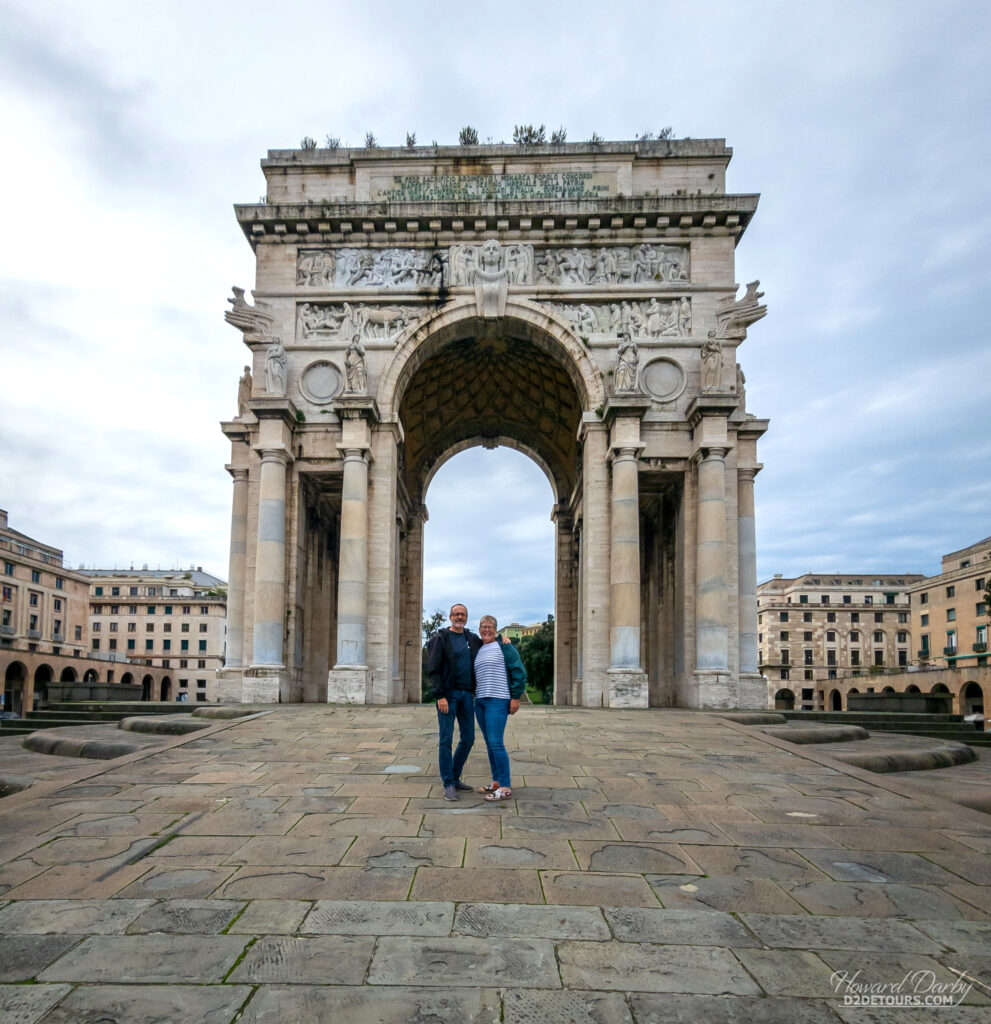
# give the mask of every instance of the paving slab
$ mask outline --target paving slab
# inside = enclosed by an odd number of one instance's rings
[[[738,948],[758,946],[759,942],[752,933],[731,915],[715,911],[701,912],[693,910],[624,907],[626,908],[605,908],[605,915],[614,936],[618,941],[695,945],[710,945]]]
[[[946,951],[947,945],[931,936],[929,929],[944,927],[958,928],[975,924],[975,922],[917,922],[909,923],[890,919],[878,920],[850,917],[825,917],[753,914],[742,914],[739,919],[769,947],[787,948],[859,950],[874,952],[903,952],[927,954],[936,954]]]
[[[0,935],[0,982],[24,982],[34,978],[61,955],[84,938],[80,935],[66,934],[48,935]]]
[[[498,904],[466,903],[458,908],[453,929],[455,933],[480,937],[503,936],[535,937],[553,939],[609,940],[610,931],[599,907],[570,906],[510,906]]]
[[[350,987],[342,986],[267,985],[259,988],[245,1008],[237,1024],[286,1024],[290,1021],[311,1022],[324,1021],[351,1024],[446,1024],[450,1022],[470,1022],[474,1024],[500,1024],[502,1017],[500,994],[494,988],[454,989],[448,986],[439,987],[367,986]]]
[[[131,923],[156,903],[152,900],[29,900],[10,903],[0,910],[0,934],[60,934],[73,933],[82,935],[105,934],[124,934]]]
[[[602,993],[590,991],[507,989],[504,996],[504,1012],[503,1021],[507,1024],[633,1024],[633,1017],[624,997],[618,993]]]
[[[0,984],[0,1018],[7,1024],[37,1024],[47,1012],[71,991],[71,986],[63,984],[39,985],[18,985]]]
[[[91,985],[78,987],[64,997],[58,1007],[44,1017],[44,1024],[174,1024],[228,1024],[251,993],[250,987],[239,985],[192,986],[176,985],[139,986]]]
[[[225,931],[245,907],[244,903],[235,901],[174,899],[162,901],[144,912],[127,927],[127,934],[155,932],[216,935]]]
[[[805,998],[763,998],[667,994],[663,995],[635,993],[629,998],[637,1024],[698,1024],[703,1021],[707,1024],[739,1024],[746,1021],[758,1021],[762,1024],[837,1024],[837,1018],[831,1009],[822,1003]],[[911,1024],[907,1020],[901,1019],[899,1024]]]
[[[230,974],[229,980],[235,983],[276,983],[358,985],[362,983],[369,965],[376,940],[374,936],[309,935],[299,936],[262,936],[248,951],[245,957]]]
[[[451,931],[455,906],[453,902],[378,902],[345,900],[337,901],[322,900],[315,903],[297,930],[306,933],[319,933],[343,935],[371,935],[375,936],[394,935],[447,937]]]

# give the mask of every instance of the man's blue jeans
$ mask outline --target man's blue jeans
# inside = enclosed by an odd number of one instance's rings
[[[443,715],[438,708],[439,742],[438,757],[440,773],[444,787],[452,785],[459,780],[474,742],[474,696],[469,690],[453,690],[448,697],[448,713]],[[455,719],[459,728],[459,742],[452,760],[452,747]]]
[[[500,787],[511,788],[510,763],[504,740],[504,734],[508,719],[510,700],[496,697],[481,697],[475,703],[475,711],[479,726],[485,740],[490,766],[492,780],[498,783]]]

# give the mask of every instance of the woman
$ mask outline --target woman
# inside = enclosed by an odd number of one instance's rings
[[[477,652],[473,666],[475,681],[475,711],[478,724],[486,743],[492,776],[492,782],[479,790],[488,802],[501,802],[512,798],[509,757],[505,747],[504,734],[508,716],[516,713],[526,686],[526,672],[515,646],[498,642],[496,619],[489,614],[480,618],[479,631],[483,646]]]

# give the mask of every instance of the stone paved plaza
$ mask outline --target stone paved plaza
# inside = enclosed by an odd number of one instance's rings
[[[991,818],[914,784],[911,778],[873,775],[714,716],[671,710],[614,711],[525,706],[509,725],[515,800],[491,807],[473,793],[445,803],[435,771],[435,718],[432,706],[324,707],[281,706],[109,762],[27,755],[12,738],[0,740],[0,770],[36,775],[35,786],[0,800],[0,1015],[5,1024],[301,1022],[506,1022],[510,1024],[717,1022],[987,1022],[991,1015]],[[844,1006],[860,984],[887,994],[948,995],[952,1009]],[[469,760],[466,781],[484,784],[487,761],[480,743]]]

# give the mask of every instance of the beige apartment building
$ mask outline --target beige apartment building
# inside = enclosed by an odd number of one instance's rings
[[[910,589],[925,577],[917,574],[809,574],[794,578],[776,577],[757,586],[758,620],[758,655],[761,674],[767,679],[771,700],[778,689],[791,690],[797,698],[794,705],[809,710],[824,706],[825,681],[889,669],[907,669],[913,659]]]
[[[196,567],[188,570],[123,570],[115,569],[85,570],[89,585],[89,630],[91,654],[170,670],[176,687],[171,699],[205,702],[216,700],[216,671],[224,665],[227,603],[225,581]]]
[[[968,547],[945,555],[941,559],[941,574],[923,579],[910,588],[912,634],[917,642],[915,654],[920,663],[934,667],[968,668],[987,665],[989,619],[986,592],[991,579],[991,536]]]

